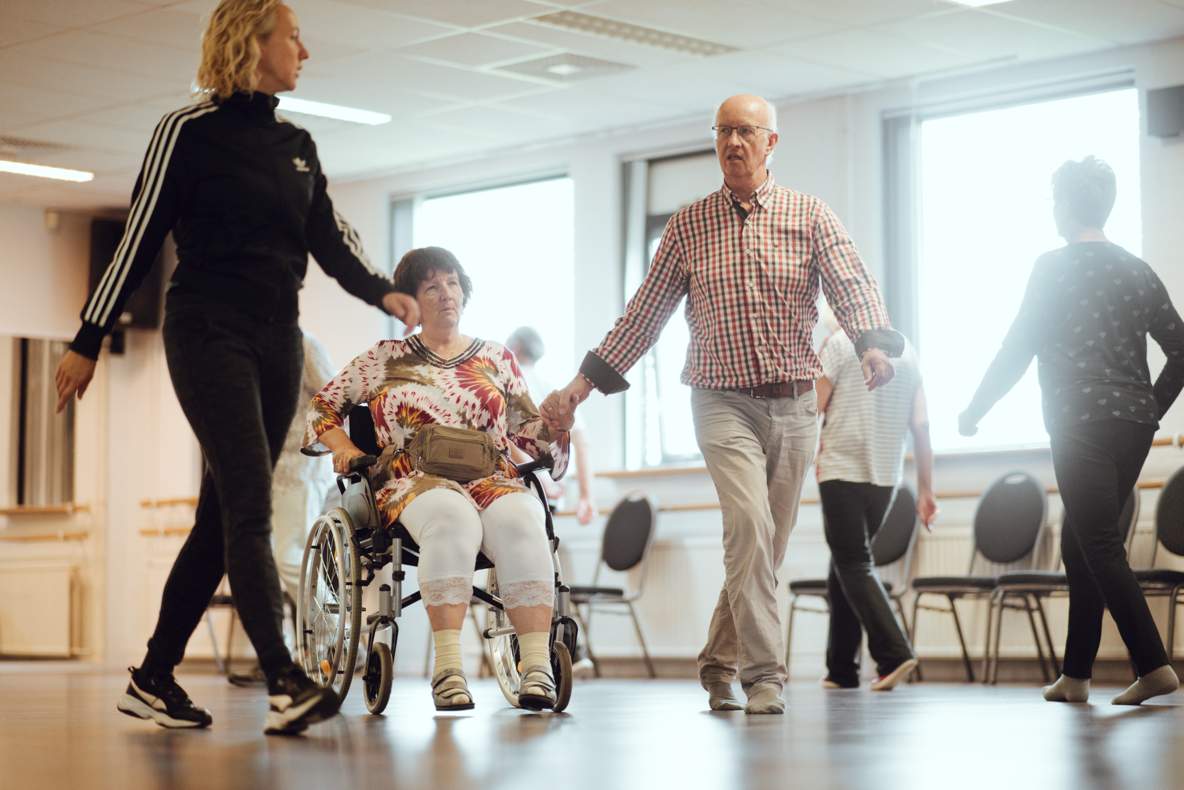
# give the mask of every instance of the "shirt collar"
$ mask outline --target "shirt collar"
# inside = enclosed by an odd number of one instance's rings
[[[767,170],[767,176],[764,182],[756,191],[752,196],[752,201],[754,205],[764,207],[766,206],[775,186],[773,174]],[[723,195],[733,204],[738,205],[742,202],[741,198],[732,191],[725,182],[722,188]]]

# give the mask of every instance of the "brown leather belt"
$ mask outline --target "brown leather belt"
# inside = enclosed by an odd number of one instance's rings
[[[758,399],[797,398],[813,390],[814,386],[814,380],[798,380],[792,381],[765,384],[754,387],[736,388],[732,391]]]

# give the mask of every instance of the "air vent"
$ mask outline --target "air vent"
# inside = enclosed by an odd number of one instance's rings
[[[574,82],[618,73],[634,69],[632,65],[569,53],[562,53],[518,62],[501,67],[495,70],[560,82]]]
[[[622,41],[654,47],[697,56],[713,56],[738,51],[735,47],[597,16],[571,11],[563,11],[532,18],[530,21],[581,33],[597,35]]]

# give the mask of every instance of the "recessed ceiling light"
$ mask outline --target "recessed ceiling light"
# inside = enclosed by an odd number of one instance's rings
[[[95,174],[91,172],[6,160],[0,160],[0,172],[4,172],[21,175],[82,183],[92,181]]]
[[[736,52],[736,47],[623,22],[616,20],[573,11],[560,11],[535,17],[529,21],[587,34],[597,35],[646,46],[661,48],[696,56],[711,56]]]
[[[366,125],[380,125],[388,123],[392,120],[392,115],[334,104],[306,100],[282,95],[279,99],[278,109],[284,111],[328,118]]]
[[[947,0],[947,2],[968,7],[980,7],[1011,2],[1013,0]]]
[[[570,76],[582,71],[580,67],[571,63],[557,63],[546,68],[545,71],[558,76]]]

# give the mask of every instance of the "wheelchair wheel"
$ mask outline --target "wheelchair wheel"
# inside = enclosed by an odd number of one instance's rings
[[[566,709],[570,701],[573,683],[573,671],[571,655],[567,647],[563,642],[556,640],[553,646],[551,659],[553,673],[556,684],[556,703],[552,711],[557,713]]]
[[[519,669],[520,654],[516,635],[510,633],[487,640],[490,662],[499,686],[504,696],[511,706],[519,708],[518,693],[521,680]],[[510,626],[510,622],[504,610],[492,606],[487,608],[486,621],[486,629],[502,629]],[[489,570],[487,589],[490,594],[498,596],[495,570]]]
[[[332,688],[340,700],[344,701],[354,674],[361,619],[361,589],[358,582],[359,564],[349,515],[343,509],[335,509],[315,521],[307,541],[302,563],[297,611],[297,627],[301,665],[307,675],[324,687]]]
[[[376,642],[371,649],[363,681],[364,700],[368,711],[375,715],[381,714],[385,709],[389,701],[393,682],[393,656],[390,648],[385,642]]]

